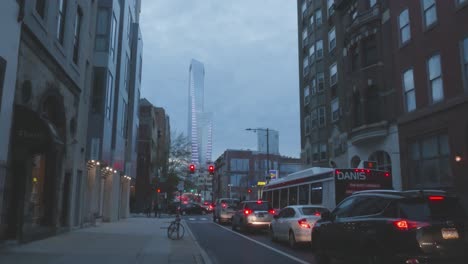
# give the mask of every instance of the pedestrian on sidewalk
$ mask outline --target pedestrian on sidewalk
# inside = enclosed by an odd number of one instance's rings
[[[160,203],[155,203],[154,206],[154,217],[157,218],[159,214],[160,217],[159,204]]]

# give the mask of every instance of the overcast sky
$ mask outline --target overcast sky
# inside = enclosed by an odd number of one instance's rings
[[[300,157],[300,141],[297,38],[297,24],[296,1],[286,0],[143,0],[140,22],[142,30],[144,50],[142,85],[141,95],[157,106],[164,107],[171,120],[171,130],[187,134],[188,104],[188,73],[190,61],[193,57],[205,64],[205,111],[213,111],[214,119],[213,142],[213,160],[217,159],[225,149],[256,149],[256,134],[246,131],[245,128],[267,128],[279,130],[280,154],[295,157]]]

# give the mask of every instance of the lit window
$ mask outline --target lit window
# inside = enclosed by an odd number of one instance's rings
[[[332,122],[339,120],[339,99],[337,98],[331,102],[331,108]]]
[[[336,46],[336,34],[334,26],[329,32],[328,34],[329,40],[329,51],[332,51]]]
[[[317,9],[315,12],[315,19],[317,26],[320,26],[322,23],[322,11],[321,9]]]
[[[404,44],[405,43],[411,39],[410,25],[409,14],[408,9],[406,9],[400,13],[399,18],[399,22],[400,40],[400,44]]]
[[[306,86],[304,90],[304,103],[306,106],[309,102],[309,96],[310,90],[309,86]]]
[[[403,88],[404,96],[406,111],[409,112],[413,111],[416,109],[416,105],[415,90],[414,84],[413,69],[408,69],[410,70],[405,71],[403,75]]]
[[[318,40],[316,43],[316,58],[319,59],[323,57],[323,40]]]
[[[437,17],[436,4],[435,0],[422,0],[423,10],[424,14],[424,18],[425,26],[426,28],[430,26],[436,22],[437,21]]]
[[[331,66],[330,67],[330,86],[332,86],[336,84],[337,82],[337,77],[338,79],[337,73],[338,75],[337,70],[337,64],[335,63]]]
[[[430,86],[432,102],[433,103],[443,100],[444,96],[443,87],[443,82],[442,78],[441,69],[440,55],[437,54],[430,58],[427,63],[428,67],[428,74]]]

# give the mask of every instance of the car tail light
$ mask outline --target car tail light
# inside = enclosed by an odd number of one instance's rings
[[[275,210],[274,209],[270,209],[269,212],[270,214],[275,215]]]
[[[432,201],[442,201],[446,198],[443,196],[429,196],[429,200]]]
[[[314,216],[316,216],[320,217],[321,215],[321,213],[320,212],[316,212],[315,211]]]
[[[244,212],[245,215],[249,215],[253,212],[251,210],[247,209],[245,209]]]
[[[302,219],[298,220],[298,223],[300,227],[305,228],[311,228],[310,224],[306,221],[308,220],[304,218],[305,219]]]
[[[416,229],[428,226],[431,225],[428,223],[415,221],[403,220],[397,220],[393,222],[393,224],[398,230],[405,231]]]
[[[222,205],[222,208],[226,208],[227,206],[224,202]]]
[[[214,208],[213,207],[212,205],[209,205],[209,208],[210,210]]]
[[[259,200],[258,199],[257,204],[262,204],[262,202],[263,201]]]

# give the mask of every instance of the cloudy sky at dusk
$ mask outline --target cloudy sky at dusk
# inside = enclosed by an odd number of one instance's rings
[[[165,108],[171,119],[171,127],[173,131],[187,133],[188,113],[188,73],[190,61],[193,57],[205,64],[205,110],[213,112],[214,118],[213,147],[213,161],[226,149],[256,149],[256,135],[244,128],[267,128],[279,130],[280,153],[287,156],[300,157],[300,145],[297,34],[296,1],[274,0],[255,1],[249,0],[144,0],[142,4],[141,23],[144,47],[142,96],[157,106]]]

